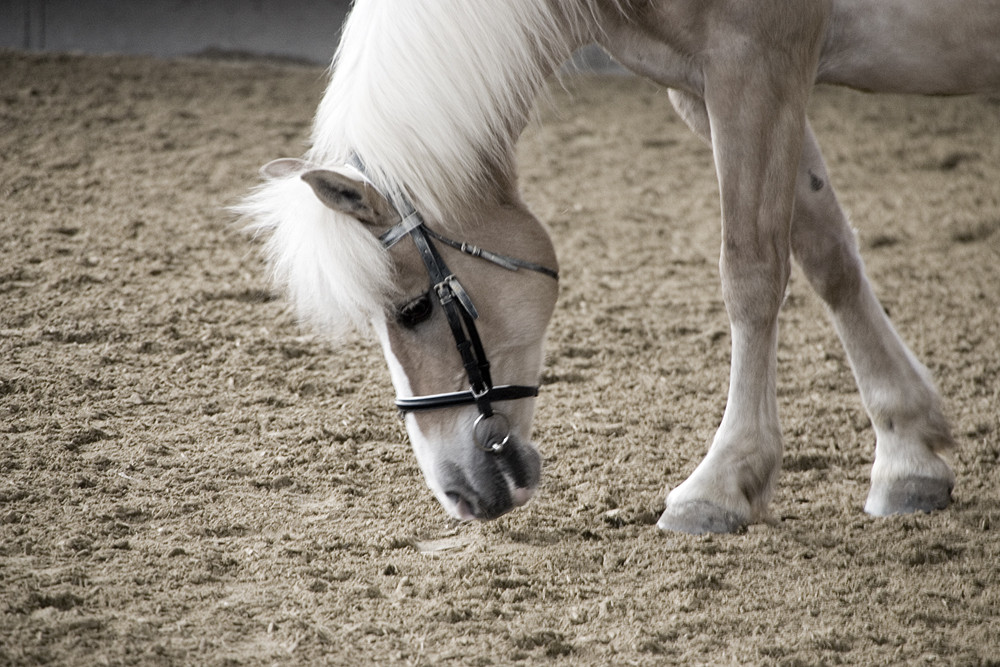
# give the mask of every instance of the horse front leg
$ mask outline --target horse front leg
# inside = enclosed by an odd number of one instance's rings
[[[807,122],[802,153],[797,174],[795,202],[791,233],[792,252],[817,294],[823,299],[850,361],[866,409],[876,433],[875,461],[865,511],[876,516],[942,509],[949,504],[955,476],[942,456],[954,446],[948,423],[942,411],[941,400],[925,368],[917,361],[894,329],[866,277],[855,236],[837,198],[815,136]],[[711,143],[709,121],[703,100],[690,94],[671,89],[671,101],[690,127]]]
[[[779,313],[790,270],[790,231],[797,166],[800,156],[810,78],[810,43],[805,43],[798,52],[746,54],[730,62],[740,67],[718,67],[706,78],[704,99],[720,188],[723,215],[720,266],[723,295],[731,325],[732,349],[729,392],[724,416],[706,456],[687,479],[667,495],[666,508],[658,523],[660,529],[692,533],[731,532],[764,518],[781,463],[782,445],[776,398],[776,355]]]

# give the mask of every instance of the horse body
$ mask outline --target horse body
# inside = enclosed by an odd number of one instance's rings
[[[687,479],[669,494],[660,528],[690,532],[731,531],[764,518],[780,465],[782,448],[776,396],[777,318],[794,256],[825,303],[849,358],[878,439],[867,510],[878,515],[942,508],[948,504],[955,476],[941,455],[954,443],[930,377],[896,334],[866,279],[852,231],[839,205],[804,111],[815,81],[893,92],[966,93],[1000,89],[1000,6],[988,0],[963,0],[961,10],[943,0],[652,0],[511,0],[440,0],[429,2],[373,0],[357,3],[345,31],[305,160],[270,169],[271,177],[243,209],[272,233],[270,247],[277,273],[307,317],[322,323],[368,320],[380,338],[397,392],[403,397],[461,388],[467,378],[450,344],[444,317],[434,311],[414,326],[398,317],[427,291],[427,277],[413,248],[401,244],[380,252],[375,239],[394,225],[410,203],[423,213],[427,227],[459,231],[478,246],[554,267],[551,241],[517,196],[514,146],[546,77],[578,46],[596,40],[624,65],[671,88],[670,99],[691,128],[711,143],[722,200],[721,279],[732,330],[731,378],[726,410],[708,454]],[[527,501],[538,482],[538,456],[528,439],[534,401],[524,398],[502,406],[510,422],[511,446],[503,452],[486,453],[469,445],[476,413],[471,406],[407,415],[408,430],[427,481],[449,513],[460,518],[490,518]],[[448,262],[481,314],[484,348],[502,382],[534,383],[540,370],[544,333],[557,293],[545,276],[484,265],[474,257],[448,256]],[[341,168],[352,160],[364,165],[364,174]],[[956,39],[968,29],[973,41]]]
[[[963,0],[957,3],[951,0],[835,0],[831,10],[826,38],[817,74],[817,82],[842,85],[873,92],[942,95],[966,94],[995,91],[1000,87],[1000,5],[992,0]]]

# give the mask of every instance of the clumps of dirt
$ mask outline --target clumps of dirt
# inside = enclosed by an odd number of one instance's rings
[[[663,536],[654,527],[667,488],[680,483],[702,457],[724,409],[729,359],[728,326],[717,277],[719,209],[711,152],[670,112],[664,91],[635,78],[567,78],[520,144],[521,178],[527,203],[551,228],[561,262],[561,294],[550,336],[535,433],[545,461],[542,490],[528,506],[490,524],[454,525],[426,489],[392,404],[393,393],[377,347],[357,339],[334,348],[299,328],[271,287],[255,248],[224,210],[255,185],[259,164],[302,151],[325,77],[321,68],[246,62],[3,54],[0,63],[0,511],[0,663],[11,664],[551,664],[987,664],[998,656],[1000,563],[997,393],[1000,369],[1000,268],[997,256],[1000,162],[996,100],[878,97],[818,89],[810,113],[841,199],[859,232],[868,270],[899,331],[936,376],[960,440],[954,505],[938,514],[877,520],[862,514],[874,441],[845,360],[820,304],[796,272],[782,313],[779,375],[786,461],[767,522],[736,536]]]

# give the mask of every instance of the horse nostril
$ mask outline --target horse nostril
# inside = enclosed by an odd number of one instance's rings
[[[515,507],[520,507],[526,504],[533,496],[535,492],[535,488],[514,488],[511,493],[512,501]]]
[[[466,500],[459,492],[449,491],[444,494],[455,505],[455,509],[459,519],[466,521],[474,520],[477,518],[475,509],[473,504]]]

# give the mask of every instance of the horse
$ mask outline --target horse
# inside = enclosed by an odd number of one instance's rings
[[[956,480],[947,458],[955,442],[932,378],[897,334],[867,279],[854,235],[837,198],[805,110],[811,89],[820,82],[874,92],[950,95],[1000,91],[1000,4],[994,0],[405,0],[357,0],[346,22],[304,156],[277,160],[262,168],[263,181],[239,207],[254,232],[263,235],[274,276],[303,320],[335,337],[353,329],[367,332],[381,344],[412,446],[426,482],[448,514],[460,520],[490,520],[528,502],[540,483],[541,458],[529,434],[543,358],[544,335],[558,295],[558,265],[550,236],[519,198],[514,148],[547,81],[578,47],[596,42],[623,66],[668,88],[670,101],[685,122],[712,147],[722,209],[720,275],[732,342],[729,390],[724,415],[704,458],[667,496],[658,528],[694,534],[735,532],[766,518],[783,455],[776,394],[777,322],[793,257],[822,301],[846,352],[877,439],[865,511],[875,517],[946,509]]]

